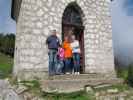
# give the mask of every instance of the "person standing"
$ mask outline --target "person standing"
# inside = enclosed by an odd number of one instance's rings
[[[65,64],[65,73],[68,74],[72,73],[72,69],[71,66],[72,68],[71,64],[72,54],[72,49],[70,45],[70,43],[67,35],[64,39],[63,46],[64,50]]]
[[[73,56],[74,70],[75,75],[76,74],[80,74],[80,51],[81,53],[79,43],[78,39],[77,41],[74,35],[72,35],[72,43],[71,44]]]
[[[58,49],[58,65],[56,71],[57,69],[56,74],[60,75],[64,74],[64,69],[63,71],[64,67],[64,49],[62,45],[60,45],[60,47]]]
[[[59,44],[59,38],[57,36],[56,30],[53,30],[51,35],[47,38],[46,43],[48,47],[49,63],[49,75],[52,76],[50,75],[55,75],[56,71],[57,59],[57,54],[60,42]]]

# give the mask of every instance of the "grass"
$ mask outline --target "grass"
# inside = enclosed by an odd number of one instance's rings
[[[94,94],[90,93],[90,94],[83,91],[78,91],[80,92],[66,93],[43,93],[43,98],[45,98],[47,100],[95,100]]]
[[[0,54],[0,78],[4,78],[9,76],[12,72],[13,62],[13,58],[10,57],[1,53]]]
[[[94,89],[96,91],[94,92],[101,91],[107,91],[109,89],[116,89],[120,92],[124,92],[124,91],[132,89],[128,84],[117,84],[115,85],[114,85],[106,87]]]
[[[35,93],[36,94],[40,94],[41,93],[41,89],[39,81],[35,80],[31,80],[33,81],[22,81],[18,83],[21,84],[27,87],[29,91]]]

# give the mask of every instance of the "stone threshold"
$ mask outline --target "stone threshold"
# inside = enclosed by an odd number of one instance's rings
[[[42,91],[47,92],[54,92],[65,93],[69,92],[68,93],[72,92],[81,91],[85,89],[85,87],[89,87],[87,86],[94,87],[106,85],[112,85],[119,84],[123,83],[123,80],[118,78],[110,77],[110,78],[108,77],[98,76],[96,78],[95,74],[93,78],[92,76],[94,75],[90,76],[92,75],[89,76],[88,74],[83,74],[79,75],[60,75],[62,76],[58,75],[54,76],[49,79],[45,79],[40,81],[41,85]]]

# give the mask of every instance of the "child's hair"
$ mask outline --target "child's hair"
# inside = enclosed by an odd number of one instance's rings
[[[59,44],[59,47],[63,47],[63,45],[61,44]]]

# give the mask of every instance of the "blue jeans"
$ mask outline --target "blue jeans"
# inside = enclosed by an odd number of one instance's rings
[[[73,56],[74,69],[74,72],[80,72],[80,54],[76,53],[74,53]]]
[[[65,61],[65,72],[69,72],[72,73],[72,59],[70,58],[66,58]]]
[[[57,50],[53,49],[49,49],[49,54],[48,52],[49,58],[49,75],[54,75],[56,72],[57,58]]]
[[[63,74],[64,62],[63,60],[58,60],[58,65],[56,67],[56,74]]]

